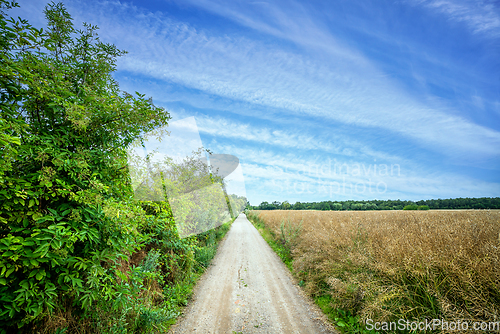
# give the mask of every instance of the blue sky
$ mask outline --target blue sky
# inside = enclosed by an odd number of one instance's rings
[[[500,196],[500,3],[493,1],[442,0],[344,1],[244,1],[222,0],[96,1],[64,1],[78,27],[85,21],[99,26],[101,39],[129,52],[119,60],[115,76],[124,91],[144,93],[171,112],[173,122],[195,116],[203,145],[215,153],[233,154],[240,159],[248,198],[253,205],[266,201],[299,201],[393,199],[411,199]],[[22,0],[14,13],[28,19],[33,25],[41,27],[44,23],[42,11],[46,1]]]

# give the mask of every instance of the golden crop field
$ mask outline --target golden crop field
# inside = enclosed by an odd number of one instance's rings
[[[389,321],[400,318],[411,319],[456,319],[480,321],[500,321],[500,210],[482,211],[473,210],[451,211],[275,211],[254,211],[275,236],[290,247],[293,260],[293,272],[311,296],[327,300],[330,308],[347,310],[362,320]]]

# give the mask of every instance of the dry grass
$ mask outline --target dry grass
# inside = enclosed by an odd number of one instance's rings
[[[500,211],[377,211],[355,212],[315,211],[258,211],[259,216],[277,237],[281,234],[282,222],[290,222],[293,227],[303,221],[301,234],[292,247],[294,273],[305,282],[306,291],[316,297],[330,295],[332,307],[347,310],[363,319],[372,319],[384,321],[400,318],[412,319],[419,318],[466,319],[482,321],[500,321]]]

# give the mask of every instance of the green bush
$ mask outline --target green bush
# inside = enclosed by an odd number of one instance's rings
[[[112,76],[117,58],[126,53],[100,41],[96,33],[97,27],[87,24],[80,30],[74,29],[71,17],[62,4],[50,3],[45,10],[47,29],[35,29],[26,20],[9,18],[4,12],[18,4],[0,0],[0,103],[2,112],[0,118],[0,294],[0,332],[47,332],[110,333],[156,332],[166,329],[187,299],[198,272],[194,251],[201,252],[197,237],[180,239],[168,203],[134,202],[127,165],[126,147],[142,134],[167,124],[170,114],[139,93],[134,96],[121,91]]]

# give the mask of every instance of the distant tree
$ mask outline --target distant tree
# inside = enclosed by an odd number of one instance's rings
[[[362,210],[363,206],[363,204],[359,203],[355,203],[351,205],[351,210]]]
[[[340,203],[334,203],[331,205],[331,209],[334,210],[338,211],[342,210],[342,204]]]
[[[258,207],[259,210],[270,210],[270,204],[266,201],[262,202],[261,203]]]
[[[327,211],[331,210],[330,204],[327,202],[321,202],[319,206],[319,209],[323,211]]]
[[[304,204],[300,202],[296,202],[293,206],[293,209],[296,210],[304,210],[305,208]]]

